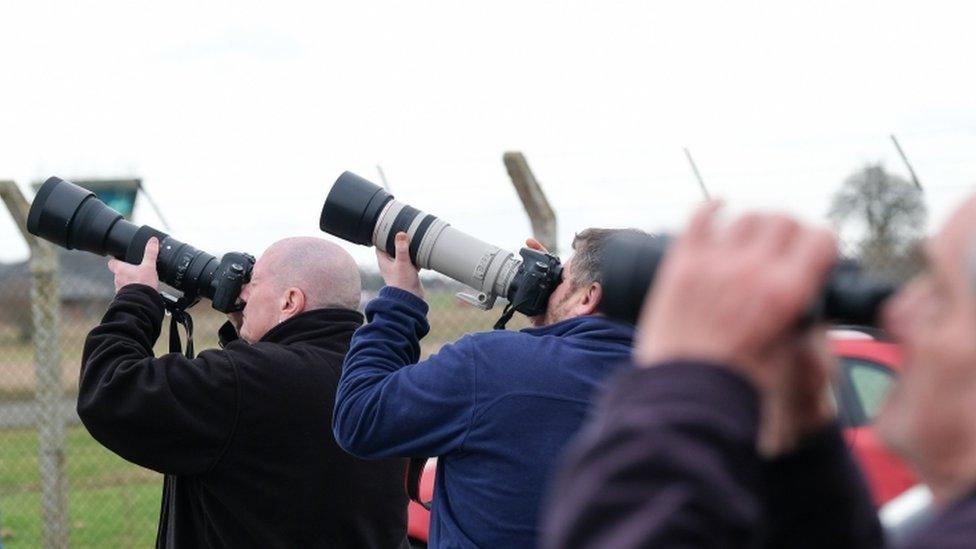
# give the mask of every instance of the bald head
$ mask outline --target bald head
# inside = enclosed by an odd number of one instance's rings
[[[359,269],[351,255],[339,246],[323,239],[311,237],[295,237],[278,241],[267,249],[258,262],[280,292],[292,287],[300,289],[306,297],[305,310],[332,308],[358,309],[360,304],[361,280]]]

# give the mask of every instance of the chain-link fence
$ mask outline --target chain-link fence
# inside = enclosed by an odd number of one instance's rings
[[[0,543],[5,548],[49,546],[98,547],[146,547],[155,539],[161,496],[161,475],[129,463],[101,447],[85,430],[74,411],[80,362],[85,336],[98,322],[113,295],[112,277],[105,265],[105,259],[81,252],[71,252],[49,248],[33,249],[33,258],[16,264],[0,264]],[[470,332],[490,329],[501,312],[500,307],[487,313],[470,307],[454,297],[462,287],[438,275],[425,278],[432,330],[423,343],[424,356]],[[847,255],[863,255],[872,269],[902,281],[918,268],[917,252],[912,246],[893,256],[851,244],[843,247]],[[193,309],[197,351],[216,346],[216,331],[226,318],[204,302]],[[379,287],[378,274],[365,277],[364,304]],[[166,353],[168,322],[164,322],[163,333],[156,345],[157,354]],[[526,327],[528,321],[518,314],[509,325],[511,330]]]

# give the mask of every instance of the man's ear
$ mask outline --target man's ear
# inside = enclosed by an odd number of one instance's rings
[[[602,299],[602,285],[598,282],[591,282],[586,288],[582,296],[578,306],[578,311],[580,315],[590,315],[594,314],[598,311],[600,303]]]
[[[306,305],[306,297],[301,289],[294,287],[289,287],[284,291],[283,300],[280,312],[280,316],[282,320],[290,318],[304,312]]]

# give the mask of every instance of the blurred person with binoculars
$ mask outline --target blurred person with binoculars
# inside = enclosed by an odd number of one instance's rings
[[[577,438],[549,497],[543,546],[610,548],[661,546],[767,547],[883,547],[883,534],[863,481],[841,437],[827,389],[832,368],[823,329],[803,317],[838,256],[832,233],[807,227],[786,216],[749,214],[721,228],[715,221],[717,206],[710,203],[697,213],[664,260],[641,315],[633,360],[637,368],[615,380],[601,401],[599,411]],[[904,372],[881,412],[878,429],[887,443],[911,463],[931,489],[938,511],[933,521],[910,537],[907,547],[970,547],[976,531],[976,389],[976,197],[965,203],[927,245],[928,269],[885,304],[882,325],[904,345]]]

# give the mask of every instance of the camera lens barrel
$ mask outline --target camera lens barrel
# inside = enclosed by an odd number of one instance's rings
[[[372,245],[374,228],[384,207],[393,197],[384,189],[355,174],[347,171],[338,178],[328,196],[320,217],[320,229],[345,240],[367,246]]]
[[[67,249],[80,249],[103,255],[109,255],[121,259],[125,257],[128,245],[137,231],[137,227],[125,220],[121,214],[105,206],[92,192],[52,176],[47,180],[38,191],[28,216],[28,231]]]
[[[214,256],[172,238],[168,234],[146,225],[139,227],[124,219],[122,215],[105,205],[91,191],[53,176],[47,180],[38,191],[28,215],[28,232],[67,249],[75,249],[108,256],[136,265],[142,261],[146,244],[151,237],[159,239],[160,249],[156,265],[158,276],[161,281],[182,292],[188,301],[202,296],[212,300],[222,279],[218,274],[221,264]],[[253,261],[240,276],[245,282],[249,275]]]
[[[508,296],[511,284],[521,262],[513,253],[494,246],[454,228],[444,221],[397,200],[382,188],[350,172],[345,172],[335,182],[325,202],[320,219],[321,230],[357,244],[376,246],[391,255],[395,255],[395,235],[405,231],[409,238],[409,254],[414,265],[439,272],[479,291],[479,305],[489,309],[497,296]]]

